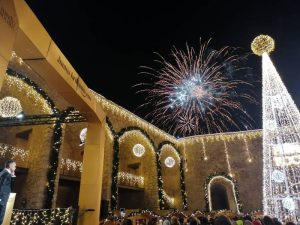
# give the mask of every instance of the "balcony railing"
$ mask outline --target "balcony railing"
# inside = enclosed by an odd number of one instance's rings
[[[136,175],[126,172],[119,172],[118,175],[118,184],[128,186],[142,188],[144,188],[144,178],[145,177]]]

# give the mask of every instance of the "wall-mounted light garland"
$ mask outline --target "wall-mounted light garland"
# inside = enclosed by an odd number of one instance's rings
[[[174,198],[169,196],[164,190],[163,193],[163,198],[166,202],[171,208],[174,206],[175,199]]]
[[[76,171],[82,172],[82,162],[77,160],[73,160],[68,158],[66,159],[62,158],[61,163],[61,168],[66,167],[67,171],[70,171],[71,170],[75,172]]]
[[[246,154],[247,154],[248,162],[250,162],[251,164],[252,160],[250,153],[248,142],[245,136],[243,138],[245,146]]]
[[[204,160],[208,160],[208,158],[206,152],[206,148],[203,137],[201,140],[203,153],[203,158]]]
[[[229,142],[232,141],[242,139],[245,137],[248,139],[254,139],[260,137],[262,137],[262,130],[247,130],[249,131],[229,132],[225,133],[209,134],[192,136],[178,139],[176,140],[180,143],[183,142],[187,145],[191,145],[199,143],[203,139],[208,142],[221,141],[225,140]]]
[[[230,181],[233,187],[234,195],[235,200],[237,208],[237,211],[242,211],[242,205],[240,201],[240,199],[238,187],[239,187],[237,182],[233,177],[226,173],[222,172],[215,172],[207,177],[204,185],[205,197],[206,209],[207,211],[211,211],[211,207],[210,194],[209,196],[210,191],[210,187],[209,185],[213,179],[220,178],[224,178]]]
[[[0,156],[4,158],[7,153],[11,154],[12,157],[11,158],[13,159],[17,157],[20,157],[22,161],[25,161],[28,157],[28,151],[24,150],[24,149],[7,144],[3,143],[0,143]]]
[[[43,224],[52,225],[57,224],[64,225],[68,225],[72,223],[74,211],[72,208],[58,208],[54,209],[48,209],[26,210],[13,210],[12,218],[11,221],[10,225],[32,225]]]
[[[137,186],[141,188],[145,187],[144,186],[144,177],[142,176],[135,175],[130,173],[124,172],[120,171],[122,172],[118,172],[118,183],[120,184],[132,186]]]
[[[224,146],[225,157],[226,159],[228,170],[230,176],[233,176],[230,163],[229,158],[228,149],[227,144],[225,140],[223,140]]]

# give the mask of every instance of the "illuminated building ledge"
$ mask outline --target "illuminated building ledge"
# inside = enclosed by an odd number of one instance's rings
[[[97,100],[101,105],[106,113],[109,114],[117,115],[122,118],[126,119],[136,125],[144,129],[149,133],[154,133],[154,134],[162,137],[163,139],[171,141],[176,144],[189,144],[197,142],[205,139],[209,141],[220,140],[232,140],[236,138],[242,138],[247,137],[251,138],[256,137],[262,137],[262,130],[251,130],[245,131],[229,132],[212,134],[191,136],[184,138],[180,138],[178,139],[171,135],[163,131],[154,125],[137,116],[129,111],[120,106],[113,102],[107,99],[103,96],[91,90],[95,96]]]
[[[118,172],[118,183],[119,185],[128,186],[132,187],[130,186],[141,188],[145,187],[144,186],[144,177],[142,176],[138,176],[130,173],[124,172],[120,171],[122,172]]]

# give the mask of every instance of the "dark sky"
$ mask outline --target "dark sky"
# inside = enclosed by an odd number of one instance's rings
[[[299,86],[300,76],[298,72],[300,68],[300,3],[296,1],[229,1],[216,0],[204,1],[197,1],[197,4],[185,1],[178,1],[182,4],[174,3],[166,4],[142,1],[138,4],[134,4],[129,1],[89,1],[74,0],[70,1],[48,0],[41,1],[33,0],[25,0],[29,5],[57,44],[90,88],[110,99],[129,110],[134,112],[137,107],[143,103],[145,97],[136,95],[132,85],[143,81],[138,74],[141,70],[139,66],[153,66],[155,57],[154,52],[158,52],[164,56],[168,55],[173,45],[179,48],[183,48],[186,42],[191,46],[197,47],[201,36],[205,40],[212,37],[211,47],[218,48],[226,45],[242,47],[246,51],[250,51],[250,44],[254,37],[261,33],[268,34],[276,40],[276,50],[271,55],[272,59],[297,105],[300,106],[300,90]],[[258,56],[250,55],[247,65],[253,68],[253,76],[261,80],[261,60]],[[254,128],[261,128],[261,104],[257,106],[251,106],[248,110],[257,123]],[[261,102],[261,86],[259,82],[256,88],[258,95],[257,99]],[[143,116],[142,110],[135,113]]]

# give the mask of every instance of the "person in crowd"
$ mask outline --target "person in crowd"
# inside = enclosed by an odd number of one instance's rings
[[[6,161],[4,170],[1,172],[0,173],[0,224],[2,224],[4,218],[7,202],[9,198],[15,178],[16,162],[13,160],[9,160],[7,161]]]
[[[232,225],[230,219],[227,217],[223,215],[220,216],[215,219],[213,224],[216,225]]]
[[[252,225],[252,222],[249,220],[244,220],[244,225]]]
[[[196,219],[194,218],[196,217],[190,217],[188,220],[188,225],[198,225],[198,223]]]
[[[156,217],[152,217],[148,222],[148,225],[156,225],[157,223],[157,218]]]
[[[279,218],[273,218],[273,224],[276,225],[282,225],[282,223],[277,219]]]
[[[285,224],[287,225],[295,225],[295,223],[290,221]]]
[[[238,216],[236,220],[236,224],[239,225],[244,225],[244,222],[241,216]]]
[[[244,219],[244,221],[248,220],[248,221],[252,222],[252,219],[250,215],[248,214],[246,215],[245,215],[243,219]]]
[[[123,225],[133,225],[132,220],[128,218],[125,218],[123,222]]]
[[[262,225],[261,221],[257,218],[254,218],[252,222],[253,225]]]
[[[264,216],[263,219],[263,225],[274,225],[273,222],[272,218],[268,216]]]
[[[183,217],[179,217],[179,220],[178,218],[180,225],[184,225],[184,218]]]
[[[180,224],[177,217],[176,216],[172,216],[171,221],[171,225],[180,225]]]
[[[208,217],[202,216],[200,219],[200,224],[203,225],[208,225],[209,223],[208,219],[206,218]]]
[[[171,225],[170,219],[167,217],[165,217],[163,221],[163,225]]]

